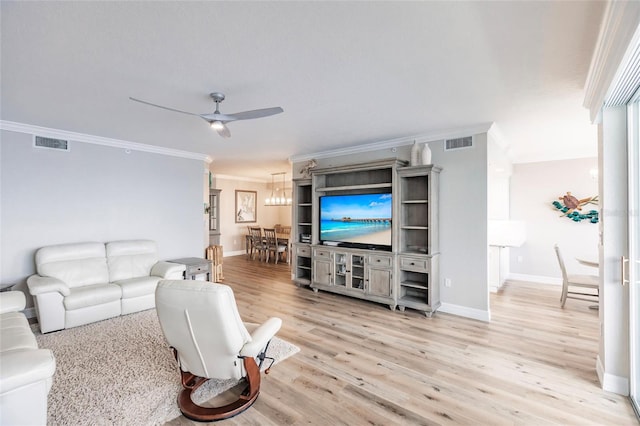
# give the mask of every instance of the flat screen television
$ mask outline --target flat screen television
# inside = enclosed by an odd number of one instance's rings
[[[320,197],[320,243],[345,247],[386,250],[391,252],[392,240],[392,193],[373,193],[371,194],[339,195],[328,195]]]

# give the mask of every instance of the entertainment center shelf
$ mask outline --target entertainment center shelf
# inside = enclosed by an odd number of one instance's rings
[[[439,294],[438,199],[437,191],[440,168],[436,166],[408,166],[404,160],[388,159],[366,163],[313,169],[311,179],[294,180],[294,208],[293,215],[294,231],[292,279],[299,285],[309,285],[314,291],[323,290],[385,304],[393,310],[397,307],[402,311],[406,308],[420,310],[430,317],[440,306]],[[330,199],[344,199],[345,205],[351,196],[360,203],[357,208],[351,207],[347,214],[321,217],[321,203],[324,210]],[[391,207],[381,215],[358,215],[369,200],[378,196],[388,204],[391,198]],[[321,233],[321,225],[326,229]]]
[[[384,184],[360,185],[339,186],[337,187],[327,187],[317,188],[316,191],[324,192],[337,191],[349,191],[367,189],[391,188],[392,188],[392,184],[382,183]]]

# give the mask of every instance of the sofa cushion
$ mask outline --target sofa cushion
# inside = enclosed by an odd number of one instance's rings
[[[122,291],[122,299],[125,299],[154,294],[158,283],[161,278],[154,276],[148,276],[144,277],[132,278],[115,282],[115,283],[121,287]]]
[[[78,287],[109,282],[109,277],[104,244],[100,243],[88,242],[90,243],[81,243],[54,245],[40,248],[35,254],[37,273],[42,276],[58,278],[70,287]]]
[[[28,324],[26,326],[10,327],[5,328],[3,325],[1,332],[2,337],[0,340],[0,353],[3,353],[16,350],[23,350],[36,349],[38,348],[36,339]]]
[[[71,289],[71,294],[65,297],[63,302],[66,310],[73,310],[98,305],[103,304],[121,299],[122,291],[119,285],[113,284],[95,284],[90,286],[76,287]]]
[[[10,312],[0,315],[0,331],[6,328],[17,327],[24,327],[29,328],[28,321],[25,315],[21,312]]]
[[[106,243],[106,253],[109,272],[110,282],[115,282],[140,277],[149,276],[152,268],[158,262],[157,246],[155,242],[150,240],[130,240],[126,241],[117,241]]]

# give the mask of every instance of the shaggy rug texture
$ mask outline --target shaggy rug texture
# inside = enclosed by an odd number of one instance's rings
[[[176,403],[177,397],[182,388],[177,364],[171,350],[165,340],[158,321],[156,311],[152,309],[66,330],[43,335],[36,329],[36,336],[39,346],[53,350],[56,362],[56,370],[51,391],[48,398],[48,425],[138,425],[161,424],[181,415]],[[210,380],[194,393],[193,399],[197,403],[202,403],[238,384],[235,380],[220,381]],[[268,348],[267,355],[276,358],[276,363],[298,352],[299,348],[275,337]]]

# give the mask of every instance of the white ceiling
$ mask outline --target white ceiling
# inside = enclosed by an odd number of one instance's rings
[[[270,173],[288,169],[288,157],[492,122],[496,122],[516,162],[596,156],[596,131],[582,105],[584,85],[606,3],[600,1],[552,2],[140,2],[1,2],[1,119],[211,155],[216,173],[270,179]],[[220,108],[223,114],[281,105],[285,112],[273,117],[230,123],[231,139],[222,139],[200,118],[170,112],[131,102],[129,96],[196,113],[213,112],[209,92],[222,91],[228,96]]]

